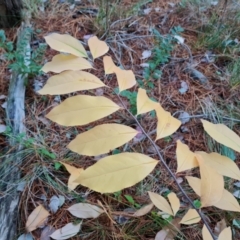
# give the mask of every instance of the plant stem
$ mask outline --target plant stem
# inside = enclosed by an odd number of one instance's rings
[[[121,102],[121,103],[124,108],[128,113],[135,121],[140,128],[142,132],[151,143],[155,149],[158,156],[161,162],[174,180],[177,185],[179,189],[190,204],[197,212],[201,218],[203,222],[206,226],[213,239],[213,240],[217,240],[217,239],[213,233],[204,216],[200,210],[201,209],[197,209],[192,201],[186,193],[180,184],[180,182],[179,184],[176,177],[174,174],[168,166],[158,148],[154,141],[151,138],[145,131],[138,120],[137,119],[127,108],[118,93],[117,95],[118,97]]]

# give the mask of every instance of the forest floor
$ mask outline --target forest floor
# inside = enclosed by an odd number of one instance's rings
[[[109,55],[125,69],[130,69],[134,72],[139,86],[147,90],[149,97],[156,99],[164,109],[179,119],[183,113],[182,127],[171,136],[157,141],[159,149],[171,170],[175,173],[177,168],[176,155],[176,141],[180,140],[188,145],[192,151],[218,152],[229,157],[240,166],[240,155],[228,148],[215,142],[204,132],[200,119],[224,123],[232,129],[240,136],[240,77],[240,62],[239,58],[240,44],[238,40],[240,33],[240,4],[230,5],[198,3],[198,1],[180,1],[175,0],[131,1],[127,0],[113,1],[106,14],[105,1],[81,1],[80,4],[60,3],[56,0],[50,0],[43,11],[35,10],[32,22],[33,30],[31,46],[33,50],[45,42],[44,36],[54,32],[69,34],[85,43],[88,36],[94,34],[106,41],[110,48]],[[181,202],[181,210],[177,215],[177,219],[181,219],[185,212],[183,209],[189,204],[178,189],[176,184],[161,164],[145,179],[141,183],[113,194],[100,194],[79,186],[73,191],[69,192],[67,186],[69,174],[60,162],[64,162],[79,168],[85,168],[95,163],[99,158],[84,157],[70,151],[65,147],[79,133],[87,130],[89,126],[75,127],[63,127],[44,118],[51,108],[67,97],[41,96],[37,92],[51,75],[40,73],[32,75],[27,84],[25,107],[27,136],[19,136],[19,140],[24,146],[24,161],[21,167],[22,177],[21,199],[19,206],[19,235],[24,232],[26,220],[35,207],[40,203],[47,207],[52,196],[64,196],[65,202],[58,211],[50,216],[46,225],[58,229],[70,222],[77,221],[66,209],[73,204],[85,201],[96,205],[99,199],[110,215],[103,214],[98,218],[84,221],[80,233],[71,239],[91,239],[146,240],[155,239],[156,234],[168,223],[158,215],[158,210],[154,208],[147,214],[138,218],[130,217],[128,213],[150,203],[147,190],[163,194],[173,190],[177,194]],[[240,219],[237,213],[220,210],[214,207],[202,209],[213,231],[218,221],[225,219],[227,225],[232,227],[235,239],[240,239]],[[0,121],[4,124],[5,115],[4,104],[8,91],[8,85],[11,74],[9,67],[10,62],[1,58],[0,97]],[[174,239],[202,239],[201,231],[203,222],[192,225],[175,225],[179,232]],[[156,152],[146,139],[138,144],[130,143],[112,153],[114,154],[124,150],[143,153],[157,159]],[[190,170],[176,174],[178,180],[191,199],[198,198],[188,185],[184,177],[188,175],[198,176],[198,171]],[[135,114],[137,86],[125,91],[123,95],[130,110]],[[150,134],[156,127],[156,118],[150,114],[146,114],[140,121],[145,130]],[[136,127],[127,113],[121,112],[121,114],[113,114],[108,122],[120,122]],[[36,64],[43,64],[52,59],[57,52],[48,48],[42,53],[43,58],[36,60]],[[93,73],[105,82],[103,64],[101,60],[96,60]],[[8,147],[7,139],[12,133],[0,134],[1,159],[5,154]],[[105,94],[117,103],[116,96],[110,90],[90,92],[99,95]],[[9,41],[16,41],[16,27],[5,32]],[[233,180],[228,179],[226,183],[228,191],[232,192],[236,191]],[[39,239],[44,229],[40,228],[32,232],[34,239]],[[117,87],[116,80],[107,83],[113,88]],[[145,67],[146,63],[155,65],[151,70]]]

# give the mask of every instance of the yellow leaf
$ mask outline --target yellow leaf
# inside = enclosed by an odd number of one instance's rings
[[[198,165],[198,163],[194,153],[188,149],[190,148],[185,144],[184,144],[179,140],[177,140],[177,147],[176,152],[178,168],[177,169],[177,173],[183,171],[193,168],[197,167]]]
[[[114,149],[119,147],[128,142],[135,137],[139,132],[134,129],[125,125],[117,124],[103,124],[95,127],[85,132],[78,135],[68,146],[69,149],[82,155],[93,156],[97,156],[102,154],[107,153]]]
[[[106,85],[98,78],[92,74],[87,72],[81,71],[67,71],[51,77],[48,80],[46,84],[38,93],[43,94],[41,95],[48,94],[53,95],[66,94],[78,91],[87,90],[103,87]]]
[[[203,152],[197,151],[199,152],[194,152],[199,155],[205,160],[204,163],[208,166],[212,168],[220,174],[225,176],[239,180],[240,180],[240,171],[237,165],[232,160],[225,156],[223,156],[217,153],[210,153],[210,154]]]
[[[199,215],[195,209],[189,209],[188,211],[182,219],[180,223],[183,224],[188,225],[196,223],[198,223],[201,219]]]
[[[158,121],[157,126],[157,136],[156,140],[166,137],[172,134],[180,127],[181,123],[179,120],[173,117],[172,117],[170,113],[166,111],[159,105],[155,110],[156,110],[157,117]]]
[[[218,202],[214,204],[214,206],[220,209],[226,210],[229,211],[233,211],[240,212],[240,207],[237,200],[236,199],[232,194],[225,189],[224,189],[222,197]],[[187,176],[186,178],[189,184],[197,195],[200,196],[201,194],[201,179],[194,177]]]
[[[138,89],[137,100],[137,115],[149,112],[156,109],[159,104],[153,101],[148,97],[145,89],[140,88]]]
[[[179,199],[175,193],[173,192],[169,193],[167,196],[169,201],[171,205],[172,211],[173,209],[174,217],[178,211],[180,207],[180,203]]]
[[[79,178],[80,173],[84,171],[83,168],[75,168],[75,167],[65,163],[61,162],[66,168],[67,170],[70,174],[70,176],[68,182],[68,187],[70,190],[74,190],[79,184],[75,183],[74,181],[78,176]]]
[[[91,64],[85,59],[80,57],[77,57],[73,55],[57,54],[59,55],[54,56],[51,62],[46,63],[41,70],[46,73],[50,72],[59,73],[66,70],[72,70],[74,71],[88,69],[92,68]]]
[[[114,63],[111,57],[109,56],[104,56],[103,58],[104,68],[105,74],[112,74],[116,71],[115,70],[117,67]]]
[[[165,213],[166,213],[173,216],[174,214],[172,210],[170,205],[165,198],[158,194],[148,191],[149,196],[152,202],[157,208]]]
[[[109,99],[105,97],[101,96],[76,95],[78,96],[71,97],[62,102],[61,104],[51,110],[46,116],[46,117],[55,122],[61,125],[68,126],[84,125],[100,119],[109,115],[120,109],[120,107]]]
[[[105,211],[101,208],[97,206],[86,203],[78,203],[71,206],[67,209],[72,215],[77,217],[80,218],[84,219],[91,218],[96,218]]]
[[[214,124],[205,120],[201,120],[205,131],[216,141],[226,146],[235,150],[236,151],[240,152],[240,137],[234,132],[233,131],[223,124]]]
[[[218,240],[232,240],[232,232],[230,227],[226,228],[220,233]]]
[[[95,191],[102,193],[111,193],[119,191],[125,188],[130,187],[134,185],[145,178],[155,167],[157,165],[158,161],[147,156],[142,154],[136,153],[120,153],[120,154],[104,157],[106,158],[101,159],[96,163],[85,170],[75,181],[76,182]]]
[[[202,230],[202,234],[203,240],[213,240],[212,236],[211,235],[206,226],[207,225],[204,225]],[[227,240],[226,238],[225,240]]]
[[[197,195],[200,196],[201,194],[201,179],[195,177],[187,176],[186,177],[186,178],[188,182],[188,183]]]
[[[134,73],[130,70],[123,70],[118,67],[117,66],[114,70],[115,74],[116,74],[119,88],[119,92],[123,91],[124,90],[128,89],[132,87],[136,84],[136,81]]]
[[[231,211],[240,212],[240,207],[238,202],[234,196],[228,191],[225,189],[224,189],[222,198],[216,203],[215,202],[214,206],[220,209],[226,210],[227,211]]]
[[[151,204],[149,204],[143,207],[136,211],[133,215],[134,217],[138,217],[143,216],[150,212],[154,205],[152,202]]]
[[[39,205],[39,206],[35,208],[31,214],[29,216],[26,223],[26,228],[27,232],[30,232],[36,229],[43,224],[47,217],[50,215],[48,211],[41,205]]]
[[[200,169],[201,181],[201,206],[203,207],[212,206],[215,204],[222,198],[224,189],[224,183],[223,176],[218,173],[213,169],[207,165],[206,166],[205,161],[200,155],[196,154]]]
[[[93,57],[93,59],[95,59],[103,55],[109,51],[109,48],[105,42],[100,40],[95,36],[91,37],[88,41],[88,45],[90,49],[91,53]]]
[[[53,33],[49,35],[45,37],[44,37],[48,45],[53,49],[58,51],[72,54],[79,57],[86,57],[88,56],[83,46],[80,42],[80,41],[73,37],[67,34],[63,34]]]

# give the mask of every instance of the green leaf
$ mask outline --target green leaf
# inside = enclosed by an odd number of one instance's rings
[[[59,170],[62,165],[61,163],[57,162],[55,162],[54,165],[55,170]]]
[[[124,195],[124,196],[127,200],[127,201],[133,205],[135,204],[135,202],[133,198],[131,197],[133,196],[128,195]]]
[[[195,207],[198,209],[201,207],[201,202],[198,200],[194,200],[193,202]]]

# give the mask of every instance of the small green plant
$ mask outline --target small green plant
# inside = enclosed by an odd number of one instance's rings
[[[21,133],[14,137],[16,141],[20,144],[26,149],[31,149],[33,150],[43,158],[51,159],[52,160],[56,159],[56,155],[48,150],[44,147],[36,143],[36,140],[33,138],[31,138],[27,137],[25,133]],[[12,131],[10,127],[7,127],[6,132],[5,130],[4,135],[8,137],[9,138],[13,138],[13,136]]]
[[[133,112],[131,113],[135,115],[137,112],[137,107],[136,103],[137,97],[137,92],[133,92],[126,90],[125,90],[121,92],[120,95],[128,99],[128,100],[130,104],[130,111]]]
[[[158,80],[161,78],[162,72],[160,69],[160,67],[168,62],[171,55],[171,50],[172,52],[175,42],[176,44],[176,39],[172,36],[177,35],[183,31],[183,29],[179,26],[177,26],[170,30],[170,32],[167,36],[163,36],[155,29],[153,29],[153,33],[155,36],[155,45],[152,51],[152,55],[151,59],[147,62],[149,66],[150,67],[145,68],[143,76],[147,83],[147,87],[152,88],[154,88],[154,84],[150,81],[148,80],[152,79],[154,80]]]
[[[235,59],[237,60],[231,62],[228,66],[228,70],[230,74],[230,85],[234,88],[239,86],[240,84],[240,58]]]
[[[21,50],[29,43],[25,40],[29,38],[28,37],[27,35],[31,35],[33,34],[32,30],[28,29],[27,28],[25,37],[22,39],[19,45],[18,51],[17,52],[14,48],[13,42],[9,41],[7,41],[4,30],[0,30],[0,47],[4,49],[5,51],[4,56],[6,60],[10,62],[9,66],[8,66],[11,70],[16,71],[23,74],[29,74],[30,76],[31,77],[39,74],[40,73],[41,65],[45,52],[46,48],[46,44],[40,44],[38,48],[37,49],[32,51],[32,54],[30,51],[30,45],[28,54],[31,55],[31,59],[29,63],[25,63],[25,55],[24,57]]]
[[[136,208],[140,208],[142,206],[140,204],[136,203],[132,196],[130,195],[124,195],[124,196],[129,203]]]

